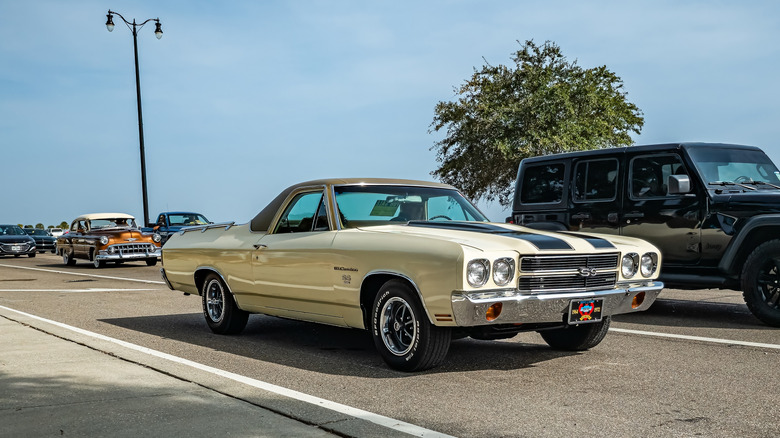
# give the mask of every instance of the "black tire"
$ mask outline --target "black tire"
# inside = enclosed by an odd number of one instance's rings
[[[248,319],[249,313],[238,308],[233,298],[232,294],[218,275],[211,273],[206,277],[201,290],[203,311],[207,324],[213,333],[226,335],[235,334],[239,334],[246,326]]]
[[[36,253],[28,253],[28,257],[33,258],[36,256]]]
[[[62,251],[63,263],[68,266],[72,266],[76,264],[76,260],[73,256],[72,252],[68,251],[67,249],[63,249]]]
[[[583,351],[594,347],[600,343],[606,335],[610,326],[611,318],[606,316],[601,322],[567,326],[563,328],[539,331],[539,333],[548,345],[554,349],[558,350],[573,351]]]
[[[430,323],[416,295],[406,283],[400,280],[389,280],[381,287],[372,307],[371,328],[375,346],[386,363],[393,369],[409,372],[429,369],[440,365],[446,357],[451,339],[451,330],[447,328],[437,327]]]
[[[145,261],[147,266],[154,266],[157,264],[157,260],[156,258],[152,258],[150,259],[146,259]]]
[[[105,267],[106,264],[104,260],[98,260],[93,251],[92,256],[92,260],[93,266],[97,269],[99,269]]]
[[[780,327],[780,240],[776,239],[761,244],[749,255],[743,267],[741,275],[743,298],[749,309],[758,319],[770,326]]]

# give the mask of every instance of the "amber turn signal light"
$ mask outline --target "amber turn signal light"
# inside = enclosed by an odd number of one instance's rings
[[[639,293],[633,297],[632,302],[632,308],[635,309],[639,307],[644,302],[645,296],[645,292],[641,292]]]
[[[493,304],[487,309],[486,314],[486,320],[489,321],[493,321],[498,318],[502,311],[503,304],[500,301],[499,303],[495,303]]]

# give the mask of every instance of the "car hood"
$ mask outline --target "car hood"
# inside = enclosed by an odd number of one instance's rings
[[[574,251],[591,253],[596,252],[618,252],[617,244],[632,247],[639,247],[646,243],[638,239],[615,235],[603,235],[575,232],[554,232],[538,230],[510,224],[475,222],[446,222],[412,221],[403,225],[391,225],[361,228],[362,231],[382,233],[394,233],[421,238],[445,240],[485,251],[500,250],[514,250],[522,253],[533,252],[565,252]]]
[[[26,243],[34,240],[30,236],[24,235],[2,235],[0,238],[0,243]]]

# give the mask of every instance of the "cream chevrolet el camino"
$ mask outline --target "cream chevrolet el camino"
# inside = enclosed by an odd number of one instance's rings
[[[611,315],[647,310],[664,286],[657,280],[661,254],[649,243],[635,238],[569,232],[553,233],[502,223],[489,223],[485,216],[452,186],[419,181],[376,179],[329,179],[301,183],[286,189],[246,225],[216,224],[185,228],[173,235],[162,249],[162,275],[171,289],[201,296],[205,319],[213,333],[236,334],[244,330],[249,314],[254,313],[370,330],[379,353],[390,367],[409,372],[435,367],[445,359],[452,337],[470,336],[479,339],[504,339],[523,331],[537,331],[552,348],[581,351],[598,345],[607,333]]]

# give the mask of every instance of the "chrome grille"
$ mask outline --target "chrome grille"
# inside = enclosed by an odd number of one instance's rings
[[[520,274],[517,285],[520,292],[541,293],[563,291],[588,291],[614,288],[617,281],[617,271],[620,254],[616,253],[600,254],[556,256],[534,256],[522,257],[520,261]]]
[[[154,245],[147,243],[134,243],[132,244],[118,244],[112,245],[108,248],[110,253],[132,254],[145,254],[153,251],[156,249]]]
[[[567,275],[521,277],[518,283],[518,287],[521,291],[538,292],[568,290],[584,290],[607,289],[614,287],[616,280],[616,272],[610,272],[587,277],[583,277],[577,274]]]
[[[30,244],[28,243],[14,243],[8,244],[2,243],[4,244],[0,244],[0,250],[2,250],[2,252],[11,253],[26,252],[30,249]],[[20,250],[16,251],[12,250],[12,246],[17,246],[21,248]]]
[[[599,269],[617,269],[618,263],[619,253],[612,253],[608,254],[588,255],[556,256],[548,256],[522,257],[520,264],[520,269],[522,272],[567,271],[575,271],[581,267],[585,267]]]

